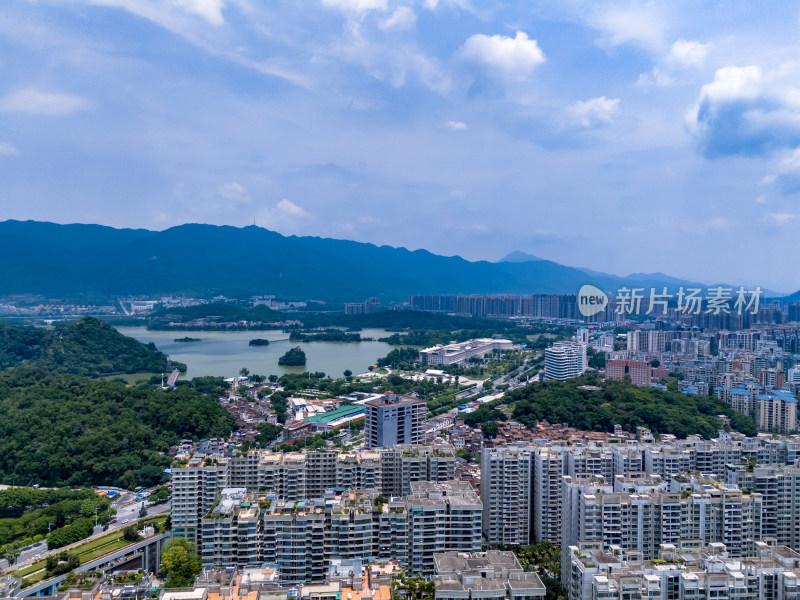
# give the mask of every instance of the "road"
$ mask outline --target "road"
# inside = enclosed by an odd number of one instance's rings
[[[139,520],[139,513],[142,503],[134,500],[134,494],[127,493],[111,505],[118,511],[115,516],[116,522],[109,525],[105,531],[102,526],[97,526],[90,537],[73,545],[79,545],[96,538],[107,534],[113,531],[127,526],[134,522]],[[13,566],[15,570],[27,564],[57,553],[62,552],[68,548],[61,548],[48,551],[45,540],[22,551],[17,561]],[[170,511],[172,502],[168,502],[148,507],[147,518]],[[10,568],[8,561],[0,558],[0,573]]]

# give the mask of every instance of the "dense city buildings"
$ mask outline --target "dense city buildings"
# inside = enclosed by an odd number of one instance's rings
[[[332,560],[397,561],[410,573],[434,574],[434,553],[448,551],[477,552],[481,550],[481,502],[472,487],[466,482],[447,481],[443,482],[412,482],[409,494],[385,498],[375,490],[340,493],[334,490],[302,501],[287,501],[272,494],[252,494],[243,489],[223,489],[219,502],[202,520],[201,556],[205,567],[254,566],[267,562],[280,564],[280,583],[298,583],[324,581]]]
[[[568,568],[562,571],[562,583],[568,600],[624,600],[634,598],[644,598],[656,600],[741,599],[775,600],[797,600],[800,596],[800,555],[788,548],[760,542],[744,556],[733,556],[729,547],[721,543],[703,544],[693,540],[683,540],[677,544],[664,543],[660,546],[658,557],[654,559],[643,559],[640,552],[624,550],[618,547],[606,551],[590,543],[568,547]]]
[[[224,488],[238,488],[254,492],[266,490],[285,501],[294,502],[321,497],[330,489],[370,489],[389,497],[410,494],[412,482],[425,481],[443,482],[454,479],[455,455],[451,445],[426,446],[400,445],[390,448],[356,453],[318,452],[286,452],[253,451],[227,459],[192,457],[177,461],[172,467],[173,489],[172,523],[175,534],[197,541],[201,540],[200,519],[209,512]]]

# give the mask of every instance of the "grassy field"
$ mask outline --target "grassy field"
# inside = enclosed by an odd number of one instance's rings
[[[124,527],[111,533],[67,550],[71,553],[77,554],[81,565],[132,544],[123,539]],[[43,559],[13,573],[14,576],[25,579],[23,588],[35,584],[45,578],[46,559]],[[167,520],[167,515],[159,515],[138,522],[142,524],[151,525],[155,523],[161,525]]]
[[[129,385],[134,385],[138,383],[148,383],[151,376],[156,376],[161,377],[163,373],[135,373],[131,374],[118,374],[101,377],[101,379],[106,379],[110,380],[121,379],[125,381]],[[169,373],[164,374],[165,381],[169,374]]]

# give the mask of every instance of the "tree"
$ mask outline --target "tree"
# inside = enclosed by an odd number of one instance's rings
[[[272,374],[268,376],[268,381],[271,383],[276,383],[278,380],[279,379],[277,375]]]
[[[146,507],[144,505],[140,508],[139,513],[139,518],[143,518],[147,516],[148,512]]]
[[[284,355],[279,358],[278,364],[282,366],[304,366],[306,363],[306,356],[303,350],[298,346],[287,351]]]
[[[48,556],[46,560],[46,572],[48,577],[60,575],[71,571],[80,565],[80,560],[77,554],[70,552],[62,552],[57,555]]]
[[[161,560],[161,570],[166,577],[165,588],[187,587],[193,584],[195,576],[202,571],[202,560],[191,541],[185,538],[174,538],[164,549]]]
[[[240,369],[239,373],[241,377],[248,377],[250,372],[249,371],[247,368],[244,367]]]
[[[17,542],[13,542],[3,547],[3,551],[0,555],[8,561],[10,565],[15,563],[19,556],[21,552],[21,545]]]
[[[343,375],[348,379],[352,377],[352,371],[348,369],[343,372]]]
[[[399,575],[394,578],[392,588],[392,596],[393,600],[432,600],[435,592],[435,584],[432,580],[427,582],[420,573],[412,577],[408,577],[401,571]]]
[[[135,525],[130,525],[123,530],[123,540],[130,542],[137,542],[141,540],[141,537]]]
[[[499,431],[499,427],[496,421],[491,421],[489,422],[485,422],[480,425],[484,436],[493,438],[497,436]]]

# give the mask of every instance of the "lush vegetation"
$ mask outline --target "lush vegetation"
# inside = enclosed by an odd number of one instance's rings
[[[284,355],[279,358],[278,364],[284,366],[304,366],[306,363],[306,356],[303,350],[299,347],[294,347],[286,352]]]
[[[54,549],[69,545],[91,536],[94,528],[94,522],[91,518],[85,517],[81,517],[67,525],[50,533],[47,537],[47,543],[48,549]]]
[[[563,591],[560,581],[561,566],[560,561],[560,547],[544,540],[527,546],[509,545],[500,545],[498,549],[514,552],[524,570],[537,572],[545,585],[546,591],[545,600],[558,600],[564,598]]]
[[[61,552],[60,554],[48,556],[46,560],[46,576],[51,577],[63,574],[73,570],[80,565],[80,560],[77,554],[69,552]]]
[[[301,341],[305,342],[320,341],[345,342],[353,342],[370,341],[369,338],[362,339],[360,333],[348,333],[339,329],[331,328],[322,330],[302,331],[292,330],[290,334],[290,341]]]
[[[156,349],[152,343],[147,345],[123,335],[103,321],[92,317],[87,317],[74,322],[59,325],[51,329],[16,327],[0,323],[0,369],[23,365],[34,365],[53,372],[78,374],[94,377],[120,373],[161,372],[176,367],[185,371],[185,365],[169,361],[167,356]]]
[[[392,350],[384,357],[378,359],[376,364],[380,367],[386,367],[403,370],[410,370],[415,367],[419,357],[419,353],[418,349],[409,347],[400,347]]]
[[[266,346],[270,344],[269,340],[262,338],[258,338],[254,339],[249,340],[249,346]]]
[[[175,337],[174,342],[186,343],[197,342],[203,341],[199,338],[194,338],[192,337],[186,336],[182,338],[176,338]]]
[[[187,387],[162,391],[127,387],[119,382],[48,373],[40,369],[18,368],[0,373],[0,483],[34,483],[42,485],[81,485],[112,484],[131,489],[138,485],[151,485],[164,480],[163,469],[169,465],[169,459],[161,454],[182,438],[228,437],[235,421],[218,403],[217,397],[208,397]]]
[[[193,584],[195,577],[202,571],[202,561],[194,545],[185,538],[174,538],[165,546],[161,560],[161,571],[166,577],[165,588],[174,588],[187,587]]]
[[[116,511],[110,508],[111,501],[98,495],[90,488],[71,490],[67,488],[55,489],[11,488],[0,492],[0,513],[5,518],[0,518],[0,554],[13,563],[19,555],[22,548],[42,540],[49,530],[53,530],[48,539],[49,547],[59,547],[65,544],[51,545],[51,539],[56,540],[63,535],[61,531],[84,519],[97,517],[100,524],[108,523]]]
[[[407,576],[401,571],[393,577],[392,586],[392,600],[433,600],[436,590],[434,581],[427,579],[420,574],[417,574],[411,577]]]
[[[516,403],[512,415],[514,419],[529,426],[534,426],[538,420],[546,420],[552,423],[565,423],[578,429],[594,431],[612,431],[614,424],[620,424],[626,431],[634,431],[639,426],[646,426],[655,434],[673,434],[680,438],[693,434],[699,434],[708,439],[713,438],[723,426],[716,415],[727,415],[730,419],[732,429],[753,436],[758,432],[752,419],[733,411],[725,402],[710,396],[693,396],[679,393],[673,383],[668,390],[634,386],[625,381],[609,380],[601,382],[590,374],[564,382],[551,381],[536,382],[507,394],[503,399],[504,403]],[[599,391],[578,388],[583,385],[602,387]],[[492,418],[499,417],[494,410],[488,416]],[[491,407],[486,405],[479,410],[491,411]]]
[[[198,327],[194,329],[210,329],[219,328],[213,324],[248,321],[264,323],[279,322],[287,319],[286,315],[262,305],[250,308],[227,303],[211,303],[207,304],[187,307],[174,307],[155,311],[150,317],[147,328],[154,329],[168,329],[170,321],[183,323],[203,318],[208,320],[209,326],[205,327]],[[265,327],[255,327],[260,329],[280,328],[280,326],[267,326]]]

